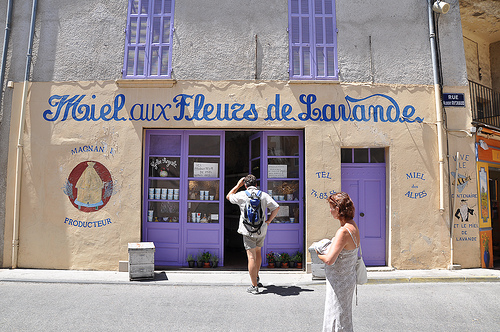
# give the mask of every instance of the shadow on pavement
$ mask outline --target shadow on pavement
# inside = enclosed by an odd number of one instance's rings
[[[151,278],[135,279],[134,281],[146,282],[161,281],[165,281],[169,279],[164,271],[161,272],[154,272],[154,277],[152,280]]]
[[[311,289],[306,289],[296,286],[281,286],[270,285],[262,287],[265,288],[258,294],[274,294],[282,296],[296,296],[300,294],[302,292],[311,292],[315,291]]]

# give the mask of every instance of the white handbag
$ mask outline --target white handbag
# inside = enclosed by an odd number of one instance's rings
[[[361,285],[366,283],[367,281],[367,270],[364,262],[362,257],[362,253],[361,246],[359,246],[360,251],[360,255],[357,260],[356,267],[356,282]]]
[[[356,283],[362,285],[360,284],[365,284],[367,281],[367,270],[364,262],[362,258],[362,252],[360,244],[359,246],[358,246],[350,230],[346,227],[353,241],[359,249],[360,256],[359,254],[356,264]],[[346,226],[341,226],[344,227]]]

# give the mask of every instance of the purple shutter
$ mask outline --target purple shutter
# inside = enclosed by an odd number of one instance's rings
[[[126,47],[123,74],[123,78],[169,78],[171,73],[171,32],[173,28],[174,0],[129,0],[129,7],[127,25]]]
[[[290,62],[290,77],[293,79],[337,79],[336,39],[335,4],[333,0],[289,0]]]

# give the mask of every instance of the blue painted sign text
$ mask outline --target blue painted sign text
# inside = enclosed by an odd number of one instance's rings
[[[43,112],[43,119],[51,122],[72,120],[79,121],[221,121],[255,121],[259,119],[259,109],[266,114],[265,121],[316,121],[333,122],[344,121],[367,122],[423,122],[423,118],[415,116],[416,110],[411,104],[401,108],[393,98],[383,94],[375,94],[361,99],[345,96],[346,104],[317,104],[318,97],[314,94],[303,94],[299,96],[299,102],[305,109],[295,110],[289,103],[282,103],[280,94],[275,95],[274,102],[264,107],[259,107],[254,103],[247,104],[234,102],[230,103],[210,103],[204,94],[179,94],[174,96],[171,103],[135,103],[127,110],[125,106],[126,98],[125,94],[119,94],[114,97],[113,102],[100,105],[92,103],[96,96],[78,95],[52,95],[48,100],[49,108]]]

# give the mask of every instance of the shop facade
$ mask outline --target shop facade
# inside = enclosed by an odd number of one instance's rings
[[[485,127],[480,127],[480,132],[476,139],[476,145],[478,160],[477,164],[479,203],[478,209],[479,213],[480,246],[481,250],[481,266],[484,268],[492,268],[498,265],[498,261],[500,258],[500,252],[498,244],[500,241],[500,227],[498,199],[500,174],[500,169],[499,165],[500,161],[499,154],[500,147],[499,140],[499,132]]]
[[[9,111],[6,175],[2,267],[114,270],[126,259],[128,242],[154,242],[156,267],[188,267],[187,258],[207,251],[219,258],[219,267],[231,269],[245,264],[246,256],[237,229],[239,210],[224,198],[240,177],[252,172],[258,178],[260,189],[271,194],[280,205],[280,213],[270,226],[263,250],[264,266],[267,253],[303,253],[307,271],[310,260],[307,249],[314,241],[333,236],[340,225],[331,218],[326,198],[334,192],[346,191],[354,200],[365,262],[370,266],[416,269],[481,266],[479,213],[456,214],[463,199],[474,210],[480,174],[476,175],[476,134],[471,134],[471,112],[458,7],[440,19],[446,27],[442,45],[455,51],[444,54],[442,92],[464,97],[464,104],[441,107],[441,94],[433,82],[426,3],[407,7],[413,22],[392,16],[391,5],[366,4],[358,23],[351,20],[355,4],[320,1],[256,1],[239,11],[231,4],[193,6],[176,1],[110,1],[104,5],[94,0],[95,9],[79,22],[61,20],[58,24],[74,30],[80,25],[112,37],[96,56],[88,32],[78,34],[82,47],[78,52],[63,31],[35,43],[37,59],[32,81],[12,80],[5,101]],[[112,11],[116,22],[104,31],[98,21]],[[41,30],[51,12],[42,7],[36,22]],[[203,18],[209,14],[223,29],[205,26]],[[76,8],[60,5],[61,13],[71,14]],[[145,47],[140,38],[149,36],[150,44]],[[303,36],[314,36],[314,48]],[[146,58],[150,53],[163,55],[157,58]],[[372,15],[386,18],[375,23]],[[41,65],[54,64],[52,72]],[[61,41],[50,46],[47,39]],[[411,30],[415,39],[405,38]]]
[[[448,228],[442,214],[436,213],[439,187],[435,163],[428,163],[427,158],[436,159],[436,129],[424,124],[434,120],[432,89],[425,86],[416,87],[366,86],[352,84],[257,84],[245,82],[177,82],[171,87],[159,88],[121,87],[119,81],[62,84],[32,83],[26,128],[21,205],[21,222],[19,257],[19,266],[32,267],[113,269],[120,260],[127,260],[127,243],[141,241],[154,242],[156,266],[187,266],[187,256],[206,251],[219,256],[219,265],[228,267],[232,254],[240,249],[236,229],[238,214],[225,199],[225,194],[241,176],[251,172],[258,177],[261,190],[271,193],[281,206],[280,213],[269,229],[263,252],[293,253],[304,250],[312,241],[329,236],[337,227],[329,215],[325,198],[333,192],[346,191],[352,196],[357,208],[356,220],[359,224],[367,264],[373,266],[395,265],[406,259],[403,245],[427,258],[429,241],[440,251],[449,244]],[[446,265],[446,254],[434,264]],[[75,254],[68,256],[68,245]],[[409,228],[399,234],[397,228]],[[424,236],[422,227],[430,230]]]

